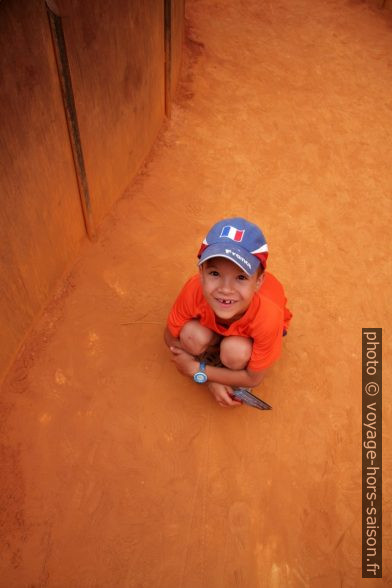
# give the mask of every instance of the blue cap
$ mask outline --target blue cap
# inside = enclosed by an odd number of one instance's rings
[[[259,267],[261,262],[264,269],[266,268],[266,263],[268,255],[268,246],[261,230],[254,224],[240,217],[234,217],[220,221],[214,225],[208,233],[201,246],[198,255],[200,265],[209,259],[216,257],[223,257],[229,259],[240,267],[243,271],[249,275],[253,275]]]

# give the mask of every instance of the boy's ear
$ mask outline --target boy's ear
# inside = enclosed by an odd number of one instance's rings
[[[265,275],[264,272],[257,278],[256,283],[256,290],[259,290],[261,286],[263,283]]]

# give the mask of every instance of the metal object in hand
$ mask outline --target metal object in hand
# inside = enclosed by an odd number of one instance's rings
[[[259,398],[250,392],[249,388],[240,388],[233,389],[233,394],[236,400],[242,400],[246,404],[253,407],[257,408],[261,410],[269,410],[273,408],[270,405]]]

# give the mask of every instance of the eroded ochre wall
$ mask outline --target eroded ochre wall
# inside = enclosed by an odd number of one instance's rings
[[[185,4],[184,0],[172,0],[171,15],[171,58],[170,62],[171,94],[172,99],[174,96],[178,80],[181,64],[183,40],[184,40]]]
[[[85,233],[66,122],[45,4],[37,1],[22,0],[17,2],[0,2],[0,113],[1,117],[0,154],[1,167],[0,180],[1,205],[0,210],[0,282],[1,286],[0,305],[0,374],[4,371],[37,313],[48,298],[53,287],[76,252],[80,241]]]
[[[5,373],[26,334],[52,293],[56,284],[77,254],[81,241],[86,235],[75,167],[46,5],[42,0],[5,1],[0,3],[0,111],[1,121],[0,154],[1,167],[0,184],[1,197],[0,218],[1,253],[0,258],[0,381]],[[164,2],[157,0],[139,2],[116,0],[108,3],[103,0],[59,0],[55,3],[48,2],[61,18],[91,205],[92,222],[96,228],[114,203],[123,193],[151,148],[164,118],[165,101]],[[171,73],[175,81],[178,77],[183,27],[183,0],[170,0],[172,11]]]
[[[155,0],[136,2],[122,0],[83,2],[76,0],[69,2],[64,0],[58,4],[62,18],[84,157],[91,196],[94,222],[99,223],[114,201],[121,195],[148,152],[158,132],[164,116],[164,39],[163,2]]]

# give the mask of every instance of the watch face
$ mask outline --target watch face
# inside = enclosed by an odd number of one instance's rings
[[[208,379],[206,374],[203,372],[197,372],[194,376],[194,381],[198,383],[205,383],[207,380]]]

